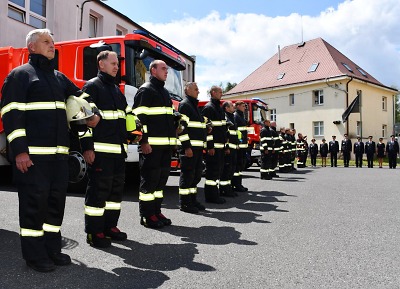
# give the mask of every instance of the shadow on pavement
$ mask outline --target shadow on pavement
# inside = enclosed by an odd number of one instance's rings
[[[245,240],[240,239],[241,233],[237,231],[232,227],[203,226],[198,228],[193,227],[189,227],[179,226],[174,225],[169,228],[165,232],[175,236],[182,237],[181,240],[186,242],[202,244],[215,245],[240,244],[238,245],[257,245],[257,243],[251,241]]]
[[[140,288],[156,288],[162,285],[165,281],[169,280],[169,276],[157,271],[147,270],[125,267],[113,269],[113,272],[107,272],[97,268],[93,268],[74,259],[72,265],[57,267],[55,271],[48,273],[39,273],[26,266],[24,261],[21,256],[19,235],[15,232],[0,229],[0,256],[2,260],[7,260],[7,262],[2,262],[0,272],[1,270],[0,288],[5,288],[9,289],[13,288],[48,289],[61,288],[65,289],[69,288],[74,289],[85,288],[127,288],[131,289]],[[63,242],[68,247],[65,249],[76,247],[78,242],[64,238]],[[127,257],[136,258],[136,253],[132,253]],[[142,261],[148,258],[142,255]],[[157,268],[154,270],[162,270],[162,268]]]

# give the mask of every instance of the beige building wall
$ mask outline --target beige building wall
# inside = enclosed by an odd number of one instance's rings
[[[132,33],[136,29],[141,29],[140,25],[135,25],[134,20],[130,21],[128,17],[123,17],[95,1],[86,2],[83,6],[82,21],[81,18],[81,11],[83,0],[46,0],[46,28],[50,29],[54,35],[54,39],[56,42],[69,40],[80,39],[89,37],[89,21],[90,15],[95,16],[98,21],[96,37],[116,35],[117,29],[123,32],[122,34]],[[8,11],[9,5],[15,5],[11,2],[6,0],[0,0],[0,47],[8,46],[21,47],[25,47],[25,38],[28,32],[36,28],[8,17]],[[187,69],[183,74],[184,81],[194,81],[194,74],[193,72],[195,64],[191,58],[182,55],[186,62]],[[29,18],[30,10],[23,10]],[[26,6],[29,7],[30,0],[25,0]],[[82,23],[82,30],[80,31],[81,21]]]
[[[354,143],[358,135],[357,132],[357,122],[360,121],[360,113],[352,113],[346,123],[342,123],[342,114],[356,96],[358,90],[362,90],[362,104],[361,108],[362,124],[362,136],[365,140],[369,135],[373,135],[376,140],[382,136],[382,126],[386,125],[387,130],[386,137],[387,139],[393,131],[393,104],[394,92],[387,89],[355,80],[348,83],[349,95],[348,103],[346,103],[346,85],[350,78],[342,77],[328,84],[324,81],[290,86],[283,88],[266,89],[266,90],[242,94],[229,97],[229,99],[250,99],[256,97],[260,98],[267,102],[270,110],[276,109],[276,119],[277,127],[294,127],[297,132],[307,136],[309,143],[313,137],[319,144],[324,137],[328,142],[332,135],[336,135],[338,141],[341,141],[348,128],[349,136]],[[320,105],[315,103],[315,91],[323,90],[323,104]],[[314,126],[315,122],[323,122],[324,134],[316,135]],[[387,97],[386,110],[382,110],[382,97]],[[294,96],[294,105],[290,100]]]

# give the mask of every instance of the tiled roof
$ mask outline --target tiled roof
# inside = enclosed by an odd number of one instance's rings
[[[285,47],[268,60],[226,94],[227,95],[291,85],[326,79],[327,78],[341,76],[351,76],[381,86],[385,86],[320,37],[300,44],[296,44]],[[317,69],[313,72],[308,72],[310,68],[314,63],[318,63]],[[352,71],[348,70],[343,64],[344,62]],[[280,80],[278,76],[284,73],[283,77]],[[279,53],[280,55],[280,64],[279,61]]]

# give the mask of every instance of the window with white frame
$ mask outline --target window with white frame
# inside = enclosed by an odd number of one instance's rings
[[[317,121],[313,122],[313,128],[314,136],[323,136],[324,134],[324,122],[322,121]]]
[[[382,138],[386,138],[387,136],[387,125],[382,125]]]
[[[93,15],[90,15],[89,20],[89,38],[93,38],[97,36],[98,18]]]
[[[357,136],[361,136],[361,121],[357,121],[356,126],[356,134]]]
[[[289,123],[289,128],[291,129],[295,129],[295,124],[293,123]]]
[[[25,23],[36,28],[46,28],[46,21],[47,23],[46,14],[46,0],[8,0],[8,17],[23,23]]]
[[[314,91],[313,92],[314,96],[313,105],[323,105],[324,103],[323,90],[316,90]]]
[[[382,97],[382,109],[383,111],[387,111],[387,97],[383,96]]]
[[[289,94],[289,104],[290,106],[294,106],[295,102],[294,94]]]
[[[276,113],[276,109],[270,109],[270,120],[276,122],[276,115],[277,117]]]

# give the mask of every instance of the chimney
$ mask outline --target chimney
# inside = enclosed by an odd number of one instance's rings
[[[278,45],[278,64],[281,64],[280,48],[280,45]]]

